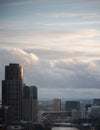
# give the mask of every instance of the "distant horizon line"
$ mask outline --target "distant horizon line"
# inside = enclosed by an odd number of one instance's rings
[[[84,100],[89,100],[100,99],[100,98],[86,98],[88,99],[84,98],[80,98],[82,99],[76,98],[78,99],[72,98],[66,98],[68,99],[64,98],[47,98],[49,99],[45,98],[43,98],[39,99],[38,97],[38,101],[40,102],[45,101],[53,101],[55,99],[60,99],[64,101],[73,100],[75,101],[79,100],[77,101],[81,100],[79,101]],[[0,100],[0,104],[2,101],[3,100]]]

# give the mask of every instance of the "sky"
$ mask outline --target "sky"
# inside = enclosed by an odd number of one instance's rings
[[[38,95],[39,99],[51,99],[55,98],[74,99],[87,99],[100,98],[100,0],[0,0],[0,83],[4,78],[4,67],[10,63],[18,63],[24,67],[24,80],[25,84],[30,86],[35,85],[38,89]]]

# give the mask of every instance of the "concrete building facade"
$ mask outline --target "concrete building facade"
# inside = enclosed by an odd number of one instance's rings
[[[61,111],[61,99],[54,99],[53,104],[53,111]]]

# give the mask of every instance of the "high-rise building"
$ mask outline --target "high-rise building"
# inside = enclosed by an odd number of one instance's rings
[[[1,106],[0,107],[0,124],[5,124],[5,108]]]
[[[80,102],[78,101],[66,101],[65,106],[65,110],[68,111],[76,110],[80,110]]]
[[[37,119],[37,109],[38,111],[37,104],[37,87],[33,86],[28,87],[30,86],[24,86],[23,102],[23,120],[30,121],[36,121]]]
[[[23,67],[21,66],[18,65],[20,64],[11,64],[13,63],[9,64],[9,66],[5,66],[5,80],[2,81],[2,105],[6,107],[8,107],[8,111],[7,118],[8,122],[17,121],[21,120],[22,118],[22,105],[23,89]]]
[[[61,99],[54,99],[53,104],[53,110],[56,111],[61,111]]]

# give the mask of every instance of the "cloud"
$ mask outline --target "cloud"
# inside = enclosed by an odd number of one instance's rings
[[[29,53],[32,52],[36,54],[36,55],[40,57],[40,59],[51,60],[63,60],[72,58],[73,59],[77,59],[81,61],[88,62],[94,60],[99,60],[100,58],[100,54],[98,46],[98,43],[97,45],[95,44],[96,45],[87,44],[90,42],[85,42],[85,46],[84,43],[84,42],[79,44],[75,44],[75,43],[70,46],[68,46],[68,49],[66,45],[64,47],[63,43],[61,47],[60,46],[56,47],[56,46],[50,48],[46,47],[48,48],[43,48],[35,47],[31,49],[29,48],[30,49],[25,49],[25,51]],[[86,50],[86,47],[89,48],[91,48]],[[77,49],[80,47],[80,50]],[[81,49],[82,47],[82,51]]]
[[[59,18],[64,17],[64,18],[68,17],[72,17],[79,16],[78,14],[72,13],[67,13],[64,12],[60,13],[53,13],[43,14],[46,15],[48,17]],[[42,13],[41,15],[43,15]]]
[[[1,30],[0,33],[0,45],[1,43],[3,47],[3,44],[6,44],[7,47],[7,43],[9,47],[11,46],[15,47],[26,48],[30,47],[30,43],[32,48],[32,43],[34,48],[34,44],[38,44],[37,45],[41,44],[45,46],[46,45],[52,45],[56,44],[55,45],[59,43],[61,46],[61,43],[66,43],[66,45],[69,41],[70,42],[74,40],[75,42],[77,39],[78,43],[81,39],[81,41],[86,39],[90,40],[92,38],[99,37],[100,35],[100,31],[99,31],[95,29],[82,29],[78,30],[71,30],[63,31],[59,31],[51,30],[53,31],[41,30],[25,30],[27,31],[23,30]],[[26,44],[27,46],[24,45]]]
[[[4,0],[6,1],[1,1],[1,4],[0,4],[2,8],[2,6],[7,7],[16,7],[14,8],[24,6],[28,4],[32,4],[33,2],[32,1],[34,0],[25,1],[27,0],[21,1],[17,0],[19,1],[8,0]]]
[[[52,98],[59,97],[71,98],[72,96],[76,98],[81,98],[85,93],[85,96],[86,98],[93,97],[97,95],[100,90],[100,59],[96,60],[88,61],[89,62],[84,62],[84,60],[80,60],[76,58],[71,58],[73,57],[62,59],[54,59],[56,60],[50,59],[46,59],[42,57],[40,57],[33,53],[32,52],[30,53],[24,50],[16,48],[8,50],[0,50],[0,73],[1,73],[0,77],[0,81],[4,79],[4,66],[9,64],[10,63],[18,63],[23,66],[24,66],[24,80],[25,84],[30,85],[35,85],[38,87],[39,93],[39,98],[50,98],[52,95]],[[94,93],[93,93],[93,89],[95,90]],[[91,91],[93,94],[93,96],[92,97]]]
[[[3,76],[4,78],[4,69],[5,65],[8,65],[10,63],[18,63],[24,66],[27,64],[28,65],[32,64],[30,65],[32,65],[36,63],[39,59],[38,58],[35,54],[31,53],[26,53],[26,52],[22,50],[17,48],[18,49],[15,48],[10,50],[3,49],[5,50],[0,50],[0,69],[1,67],[0,71],[1,73],[0,77],[0,81],[4,79]]]
[[[13,30],[18,29],[24,28],[27,24],[27,22],[22,23],[24,22],[20,20],[15,20],[13,19],[14,20],[10,19],[3,20],[5,19],[0,19],[0,29],[3,33],[5,31],[3,30],[15,29]]]
[[[39,12],[41,13],[37,13],[37,15],[42,16],[43,18],[43,16],[47,17],[58,18],[69,18],[73,17],[71,18],[75,17],[73,18],[77,17],[78,19],[78,17],[83,18],[88,18],[90,19],[93,18],[91,19],[100,18],[100,15],[96,13],[80,13],[74,12],[76,13],[72,12],[67,12],[69,13],[65,12],[60,12],[54,13],[56,12],[50,13],[43,13]],[[92,23],[91,20],[90,22]],[[80,21],[80,23],[81,23],[81,22]],[[88,22],[87,21],[87,23],[88,23]]]
[[[0,21],[0,72],[0,80],[4,79],[4,66],[12,62],[17,63],[24,66],[24,82],[29,85],[36,85],[39,89],[39,97],[47,97],[52,95],[52,97],[71,97],[80,98],[85,95],[86,98],[99,96],[98,92],[100,92],[100,39],[99,41],[100,33],[99,27],[100,21],[100,17],[99,13],[100,9],[99,4],[100,6],[100,0],[86,0],[82,1],[78,0],[73,0],[69,1],[63,0],[31,0],[27,1],[27,0],[22,1],[18,0],[17,1],[11,0],[6,0],[1,2],[0,7],[0,12],[1,16]]]

